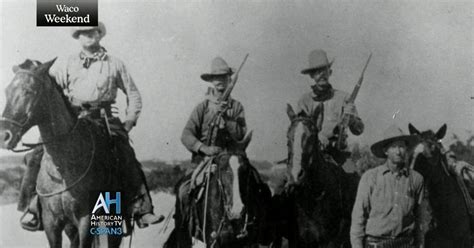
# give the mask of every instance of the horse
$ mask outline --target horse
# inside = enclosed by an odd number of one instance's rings
[[[428,201],[432,211],[431,229],[426,233],[425,240],[425,246],[438,248],[449,247],[472,247],[471,234],[470,219],[466,203],[464,199],[460,186],[455,174],[451,172],[448,167],[446,157],[443,153],[443,149],[440,140],[445,136],[447,127],[445,123],[436,133],[431,130],[420,132],[410,122],[409,127],[410,134],[418,136],[423,149],[414,159],[414,169],[420,173],[424,178],[428,194]]]
[[[62,231],[64,230],[71,242],[71,247],[90,247],[98,241],[90,234],[91,218],[90,191],[116,191],[118,186],[114,184],[111,164],[110,147],[103,129],[91,121],[86,119],[78,118],[71,105],[54,78],[49,75],[49,70],[55,59],[43,64],[28,59],[22,65],[12,67],[15,74],[13,79],[6,89],[7,102],[0,121],[0,148],[13,150],[21,140],[22,136],[32,127],[37,125],[43,142],[35,145],[44,146],[44,153],[37,181],[36,191],[39,198],[39,204],[42,210],[40,215],[46,235],[50,247],[62,247]],[[122,236],[109,235],[106,241],[110,247],[118,247],[121,242]]]
[[[245,154],[238,152],[224,152],[210,159],[211,165],[205,169],[205,184],[190,191],[190,185],[189,175],[181,179],[176,188],[175,227],[172,231],[164,247],[169,248],[187,248],[192,246],[193,237],[205,243],[207,247],[258,247],[259,243],[269,242],[268,234],[263,230],[267,230],[265,226],[267,218],[266,211],[271,200],[271,193],[269,188],[262,180],[258,172],[250,163]]]
[[[291,123],[287,132],[288,144],[288,154],[287,165],[289,180],[284,191],[280,194],[274,195],[273,200],[275,218],[280,218],[280,222],[277,226],[277,232],[274,237],[273,247],[281,247],[281,237],[286,237],[290,247],[342,247],[349,246],[350,213],[355,199],[354,191],[352,198],[349,189],[349,177],[341,167],[327,161],[322,153],[318,138],[318,130],[316,122],[313,118],[307,117],[304,113],[296,114],[288,103],[287,113]]]

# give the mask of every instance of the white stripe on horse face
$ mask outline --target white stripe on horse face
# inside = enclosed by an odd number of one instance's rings
[[[240,196],[239,183],[238,169],[240,166],[239,160],[237,156],[231,156],[229,160],[229,164],[232,170],[233,175],[232,190],[232,207],[230,212],[231,216],[230,218],[233,219],[239,218],[244,206]]]
[[[298,123],[294,133],[293,146],[292,148],[293,152],[291,172],[292,177],[294,182],[298,182],[298,176],[301,171],[302,149],[302,140],[304,132],[304,126],[302,122],[301,122],[299,123]]]

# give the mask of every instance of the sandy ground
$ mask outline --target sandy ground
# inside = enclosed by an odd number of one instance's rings
[[[16,204],[8,204],[0,207],[0,247],[5,248],[25,248],[48,247],[48,243],[44,232],[30,232],[22,229],[19,223],[21,213],[16,210]],[[157,224],[144,229],[140,229],[136,228],[132,241],[132,247],[142,248],[153,247],[161,247],[166,240],[174,225],[172,218],[165,232],[162,232],[163,228],[163,223]],[[167,216],[173,208],[175,200],[173,195],[162,193],[157,193],[152,195],[153,201],[155,208],[155,213]],[[69,247],[69,240],[63,233],[63,247]],[[124,238],[121,247],[129,247],[129,238]],[[196,243],[195,247],[204,247],[202,243]]]

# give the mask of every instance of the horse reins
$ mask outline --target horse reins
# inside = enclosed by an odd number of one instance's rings
[[[38,195],[43,197],[47,197],[62,193],[70,189],[75,186],[87,175],[90,170],[92,166],[95,155],[96,145],[91,129],[89,127],[89,132],[92,143],[92,153],[89,162],[88,166],[83,174],[75,181],[64,189],[54,192],[48,193],[44,193],[40,192],[37,184],[35,189]],[[68,136],[73,133],[76,129],[80,122],[80,119],[77,119],[74,125],[71,130],[66,133],[55,136],[54,139],[42,142],[36,143],[26,143],[20,142],[29,148],[19,150],[11,149],[14,152],[22,152],[31,150],[38,146],[53,143],[57,141],[60,137],[64,137]],[[31,112],[27,114],[27,119],[22,123],[9,118],[4,117],[0,118],[0,122],[1,121],[11,124],[19,129],[19,133],[23,133],[30,122],[31,122],[32,116]],[[33,106],[38,106],[38,102],[41,98],[45,92],[44,88],[45,80],[34,73],[30,71],[24,70],[20,70],[15,73],[18,74],[25,74],[30,76],[41,82],[42,87],[39,95],[34,99]],[[53,116],[51,108],[51,104],[48,104],[49,108],[49,115]]]
[[[52,143],[58,138],[70,135],[75,129],[79,121],[77,120],[75,124],[71,130],[66,133],[55,136],[52,140],[35,143],[25,143],[20,140],[22,146],[28,147],[24,149],[16,149],[14,148],[10,150],[17,153],[29,151],[39,146]],[[17,127],[20,130],[19,133],[24,133],[26,128],[31,121],[32,118],[30,113],[27,114],[27,119],[22,123],[9,118],[3,117],[0,118],[0,122],[5,122]],[[45,80],[34,73],[30,71],[24,70],[23,69],[16,72],[16,74],[25,74],[30,76],[41,82],[42,88],[40,94],[36,97],[32,106],[36,107],[38,102],[44,94],[44,86]],[[51,106],[49,103],[49,115],[52,116]]]
[[[0,122],[5,122],[10,124],[18,128],[19,130],[18,134],[22,134],[27,131],[26,130],[26,129],[32,118],[31,116],[31,112],[27,114],[27,116],[26,120],[22,123],[21,123],[17,121],[3,116],[0,118]],[[41,82],[41,83],[45,82],[42,78],[30,71],[25,70],[21,69],[15,73],[16,75],[21,74],[25,74],[30,76]],[[33,106],[38,106],[37,102],[39,101],[44,93],[44,88],[43,88],[42,88],[40,93],[35,99],[32,105]],[[14,152],[22,152],[30,150],[34,148],[28,147],[30,148],[18,150],[12,149],[10,149]],[[44,87],[43,84],[40,85]]]
[[[308,117],[304,116],[300,116],[291,120],[291,123],[290,128],[294,126],[296,122],[301,122],[305,123],[305,122],[310,124],[309,127],[312,133],[314,130],[318,130],[317,125],[317,123],[315,123],[313,118]],[[341,199],[339,208],[340,207],[342,211],[344,209],[342,188],[340,180],[336,180],[338,181],[338,194],[340,199]],[[289,149],[287,163],[289,166],[291,162],[292,163],[293,150],[291,146],[291,149]],[[322,190],[321,194],[320,194],[314,197],[318,201],[323,199],[326,194],[326,190]],[[315,144],[311,155],[314,156],[314,153],[317,152],[319,147],[318,144]],[[321,155],[321,160],[326,160]],[[312,158],[310,158],[308,162],[309,163]],[[292,142],[294,142],[293,139]]]
[[[65,188],[61,190],[55,192],[47,193],[41,193],[38,188],[38,184],[36,187],[36,191],[39,196],[47,197],[62,193],[70,189],[75,186],[87,175],[91,168],[93,164],[95,156],[96,146],[95,140],[93,136],[93,134],[90,128],[89,127],[89,132],[92,145],[91,154],[88,165],[86,169],[82,175],[71,184]]]
[[[213,240],[210,246],[211,248],[215,246],[219,236],[220,236],[224,223],[230,219],[230,215],[229,210],[232,207],[229,207],[228,201],[226,197],[225,190],[221,180],[221,172],[219,166],[217,166],[217,179],[220,197],[223,204],[224,209],[224,213],[220,221],[217,231],[211,233],[211,237]],[[204,209],[203,226],[202,231],[203,229],[203,242],[207,245],[206,238],[207,214],[207,208],[211,171],[212,163],[208,168],[208,173],[206,186],[205,193],[205,204]],[[245,232],[248,224],[248,213],[246,213],[244,228],[241,230]],[[228,153],[223,153],[218,156],[219,157]],[[249,197],[249,194],[246,195]],[[237,178],[238,181],[238,175]]]

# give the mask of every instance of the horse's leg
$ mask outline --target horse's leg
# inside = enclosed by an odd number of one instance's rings
[[[70,241],[70,247],[73,248],[78,248],[79,246],[79,240],[78,231],[76,227],[72,224],[67,224],[64,229],[64,230]]]
[[[46,227],[45,225],[45,231],[48,241],[50,247],[53,248],[58,248],[62,247],[62,231],[60,227],[55,226],[53,227],[50,226]]]
[[[270,245],[270,248],[281,248],[282,246],[282,237],[276,237]]]
[[[79,237],[79,247],[82,248],[88,248],[92,246],[93,236],[89,233],[90,231],[90,215],[85,215],[79,219],[78,231]]]
[[[185,214],[181,210],[190,208],[189,204],[190,200],[186,200],[190,197],[187,195],[188,188],[181,184],[176,192],[175,217],[175,226],[174,233],[175,231],[176,248],[192,248],[192,239],[188,230],[188,224],[185,220],[191,217],[186,218]],[[183,206],[187,204],[186,208]]]
[[[48,208],[44,207],[43,206],[41,213],[43,224],[44,230],[46,234],[49,244],[50,247],[53,248],[62,247],[62,231],[64,227],[64,225],[60,219],[51,212]],[[45,200],[40,198],[39,200],[41,205],[44,206],[48,206],[48,205]]]
[[[176,234],[177,230],[178,229],[174,228],[173,229],[169,235],[166,241],[163,246],[163,248],[176,248],[177,246],[177,239]]]
[[[63,224],[59,223],[59,220],[55,221],[51,214],[44,213],[47,211],[43,211],[43,220],[44,230],[46,234],[49,244],[50,248],[58,248],[62,247],[62,236]],[[46,216],[49,215],[51,216]]]
[[[108,247],[111,248],[119,248],[122,241],[122,236],[118,235],[108,235]]]
[[[290,230],[288,234],[288,247],[291,248],[299,248],[298,235],[297,227],[293,225],[292,224],[293,230]]]

